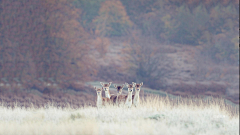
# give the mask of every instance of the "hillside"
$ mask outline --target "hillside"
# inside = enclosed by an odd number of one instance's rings
[[[199,54],[199,48],[186,45],[172,45],[146,40],[141,42],[145,44],[151,43],[160,46],[159,53],[165,55],[167,58],[165,62],[171,63],[171,72],[165,78],[164,83],[165,87],[152,88],[144,82],[143,93],[142,95],[146,96],[148,94],[156,94],[162,96],[171,95],[171,97],[180,96],[184,97],[193,96],[206,96],[221,97],[225,98],[227,103],[230,101],[235,104],[239,104],[239,71],[237,66],[215,64],[208,59]],[[21,104],[29,104],[28,107],[32,103],[38,106],[42,106],[49,101],[56,101],[61,106],[66,106],[62,104],[71,103],[76,107],[84,106],[84,99],[89,104],[95,104],[96,96],[95,90],[93,90],[92,86],[100,86],[99,81],[105,82],[122,83],[128,82],[129,83],[138,81],[142,81],[141,79],[133,78],[134,75],[130,74],[126,69],[120,69],[123,67],[122,56],[126,55],[122,51],[126,44],[122,39],[116,38],[111,40],[111,43],[108,48],[107,52],[104,57],[95,57],[96,60],[100,69],[97,75],[92,77],[97,82],[90,82],[86,84],[75,81],[71,83],[62,84],[50,83],[48,85],[38,82],[30,85],[31,89],[25,89],[25,87],[12,87],[2,83],[0,91],[1,95],[0,100],[12,105],[17,101]],[[112,86],[110,87],[111,93],[116,94]],[[160,81],[156,83],[162,84]]]
[[[165,87],[159,87],[154,89],[159,89],[170,94],[185,96],[190,95],[200,95],[217,96],[224,97],[230,100],[235,103],[239,103],[239,67],[227,64],[221,64],[223,63],[216,64],[209,58],[201,54],[201,47],[195,47],[187,45],[173,44],[174,45],[159,42],[155,41],[151,41],[147,40],[142,40],[141,43],[146,44],[154,44],[159,46],[159,50],[158,53],[163,55],[167,58],[160,62],[166,63],[170,63],[167,67],[172,69],[170,73],[164,78],[164,83]],[[103,69],[98,73],[98,77],[94,80],[99,81],[113,81],[125,83],[123,82],[127,81],[144,81],[137,78],[133,78],[130,76],[134,76],[124,69],[125,70],[119,69],[123,66],[122,57],[125,55],[122,51],[126,43],[119,39],[114,39],[109,47],[108,51],[105,57],[97,60],[99,65]],[[144,85],[147,87],[152,87]]]

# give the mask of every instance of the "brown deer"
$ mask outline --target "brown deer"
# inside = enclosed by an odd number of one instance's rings
[[[105,84],[101,82],[99,83],[102,85],[103,89],[105,92],[105,97],[109,98],[110,99],[112,95],[111,95],[109,91],[109,87],[110,87],[112,82],[110,82],[106,84]]]
[[[139,104],[140,98],[140,95],[139,97],[141,87],[143,84],[143,82],[139,84],[134,83],[135,85],[135,93],[136,94],[132,95],[133,104],[136,108]]]
[[[125,107],[126,105],[129,109],[132,105],[132,96],[133,88],[135,87],[135,83],[131,84],[125,83],[125,84],[128,88],[128,95],[124,97],[125,101]]]
[[[110,98],[112,102],[118,105],[120,101],[119,98],[119,96],[121,100],[123,96],[124,97],[125,96],[121,95],[122,93],[123,87],[124,89],[124,84],[120,86],[114,85],[114,86],[117,90],[117,95],[113,96],[110,97],[112,98]]]
[[[97,99],[96,106],[99,108],[101,108],[103,104],[104,106],[106,103],[110,103],[110,99],[108,98],[106,98],[102,97],[102,94],[103,86],[101,90],[101,88],[97,88],[94,86],[95,91],[96,89],[97,95]]]

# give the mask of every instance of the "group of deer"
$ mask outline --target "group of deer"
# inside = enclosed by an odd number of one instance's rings
[[[124,84],[120,86],[114,85],[114,86],[117,90],[117,95],[110,94],[109,88],[112,82],[105,84],[101,82],[100,83],[102,86],[102,88],[98,88],[94,86],[95,91],[96,89],[97,95],[97,102],[96,104],[98,108],[101,107],[107,103],[112,103],[118,105],[123,104],[128,107],[130,108],[132,105],[132,104],[136,107],[138,106],[140,98],[139,93],[140,93],[140,89],[143,84],[143,82],[139,84],[132,82],[132,84],[125,83],[128,89],[128,94],[126,95],[122,95],[122,91],[124,87]],[[105,97],[102,97],[102,89],[105,93]],[[135,87],[135,93],[133,96],[133,90]]]

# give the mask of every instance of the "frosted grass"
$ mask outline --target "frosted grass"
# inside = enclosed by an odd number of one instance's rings
[[[2,106],[0,108],[0,134],[8,135],[9,134],[14,135],[18,134],[19,135],[33,134],[38,135],[54,134],[59,135],[69,135],[85,134],[102,135],[106,134],[117,135],[123,134],[136,135],[144,135],[148,134],[157,135],[205,135],[209,134],[218,135],[239,135],[239,113],[232,114],[227,108],[222,106],[222,101],[220,100],[207,105],[207,104],[198,104],[193,103],[187,104],[183,102],[177,105],[173,105],[167,98],[157,98],[149,97],[144,101],[141,104],[138,108],[133,107],[131,108],[119,107],[110,105],[99,109],[89,106],[83,108],[75,109],[67,108],[61,109],[51,106],[44,108],[35,109],[35,108],[22,109],[18,107],[12,109]]]

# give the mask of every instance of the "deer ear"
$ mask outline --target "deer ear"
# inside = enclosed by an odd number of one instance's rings
[[[110,86],[112,82],[109,82],[109,88]]]
[[[117,88],[117,85],[115,83],[114,87]]]
[[[125,82],[125,84],[128,88],[129,84]]]
[[[124,88],[125,83],[124,85],[123,83],[122,88]]]
[[[97,90],[96,86],[94,86],[94,89]]]
[[[141,82],[140,84],[142,87],[143,83],[143,82]]]
[[[136,83],[132,82],[133,86],[134,88],[136,84]]]
[[[103,86],[105,84],[101,82],[99,83]]]

